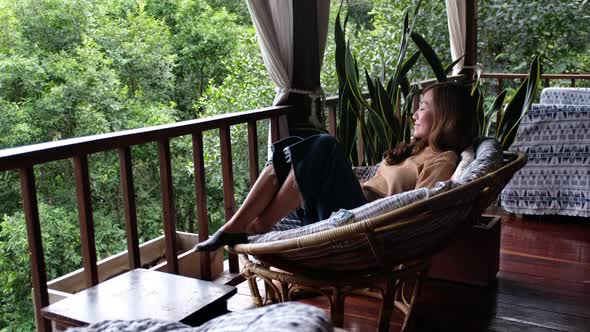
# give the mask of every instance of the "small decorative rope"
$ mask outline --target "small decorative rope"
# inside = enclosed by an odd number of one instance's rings
[[[324,91],[320,86],[314,90],[305,90],[293,88],[282,88],[278,89],[278,93],[291,93],[308,96],[311,101],[311,113],[308,119],[312,125],[316,128],[321,128],[322,124],[320,123],[317,111],[316,104],[316,100],[320,98],[319,111],[322,112],[326,109],[326,99]]]

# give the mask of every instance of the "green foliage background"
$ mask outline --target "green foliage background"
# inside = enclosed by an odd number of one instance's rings
[[[268,106],[272,103],[274,91],[263,64],[245,1],[226,0],[0,0],[0,149],[73,137],[147,126]],[[530,55],[541,51],[549,61],[544,72],[589,72],[589,5],[587,0],[559,1],[544,0],[525,2],[517,1],[479,0],[479,56],[486,72],[525,72]],[[2,172],[0,179],[0,330],[29,331],[34,328],[31,302],[29,261],[17,173]],[[81,267],[79,236],[72,167],[69,161],[47,163],[35,168],[44,244],[50,279]],[[412,0],[350,0],[346,8],[350,13],[348,35],[360,65],[376,76],[384,70],[390,74],[399,43],[402,12],[411,5]],[[104,258],[125,248],[123,208],[120,194],[117,156],[113,152],[89,156],[98,256]],[[157,147],[149,144],[132,148],[140,237],[144,241],[162,234]],[[195,232],[195,205],[190,141],[182,138],[172,140],[173,172],[179,229]],[[218,132],[205,132],[205,159],[210,230],[214,231],[224,221]],[[446,15],[443,0],[424,0],[416,30],[434,47],[444,63],[450,63]],[[241,202],[249,187],[247,160],[246,127],[239,126],[232,129],[233,159],[237,202]],[[338,85],[334,69],[333,31],[330,32],[321,80],[328,95],[336,94]],[[260,160],[265,160],[267,123],[259,122]],[[424,63],[409,74],[412,81],[433,76]],[[331,16],[332,27],[340,1],[333,0]]]

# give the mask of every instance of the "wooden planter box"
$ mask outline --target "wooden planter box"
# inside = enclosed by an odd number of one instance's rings
[[[458,234],[448,247],[433,257],[432,264],[429,274],[430,278],[445,280],[473,285],[486,286],[496,281],[496,276],[499,270],[500,241],[501,229],[501,216],[481,216],[479,224],[467,228],[460,234]]]
[[[179,272],[180,275],[189,277],[200,278],[200,255],[191,250],[198,242],[198,237],[196,234],[181,232],[176,232],[176,238],[178,249],[181,253],[178,256]],[[86,288],[83,273],[83,269],[80,269],[59,277],[48,282],[49,300],[50,304],[54,303]],[[139,245],[142,265],[151,262],[149,269],[159,271],[166,272],[165,247],[164,235]],[[120,274],[128,271],[128,264],[127,251],[125,251],[97,262],[99,283]],[[212,276],[214,278],[220,275],[223,271],[223,247],[214,252],[211,252]]]

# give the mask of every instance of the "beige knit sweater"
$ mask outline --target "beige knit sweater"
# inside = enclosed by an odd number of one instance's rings
[[[427,187],[429,188],[434,186],[436,182],[450,179],[457,166],[458,160],[457,154],[453,151],[437,152],[430,147],[426,147],[424,150],[417,154],[409,157],[399,164],[393,165],[387,165],[384,160],[380,165],[374,177],[361,184],[363,193],[369,202],[374,200],[417,188]]]

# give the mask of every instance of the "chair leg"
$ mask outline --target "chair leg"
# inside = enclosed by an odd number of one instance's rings
[[[344,319],[344,303],[345,297],[342,293],[340,289],[335,288],[330,299],[330,318],[334,326],[342,328]]]
[[[385,332],[389,331],[390,320],[395,306],[396,283],[396,279],[392,278],[388,278],[386,282],[385,289],[384,288],[381,304],[379,315],[379,319],[378,332]]]
[[[281,290],[282,294],[283,302],[286,302],[291,301],[289,290],[289,284],[285,282],[281,282]]]
[[[412,314],[416,300],[421,290],[422,285],[428,274],[428,269],[417,272],[418,276],[417,276],[410,301],[406,304],[408,309],[402,327],[401,332],[410,330],[413,322],[413,316]]]
[[[260,294],[260,292],[256,281],[256,277],[248,277],[247,280],[249,286],[253,301],[257,308],[263,306],[263,300]]]

